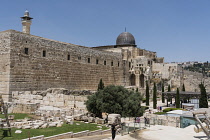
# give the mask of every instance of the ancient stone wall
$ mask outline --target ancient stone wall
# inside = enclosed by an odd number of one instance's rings
[[[118,85],[123,85],[123,78],[122,57],[120,53],[104,52],[92,49],[87,47],[79,46],[67,43],[60,42],[18,32],[13,30],[9,30],[11,37],[11,49],[10,56],[11,54],[10,87],[10,91],[30,91],[45,90],[49,88],[64,88],[74,90],[96,90],[99,80],[102,78],[106,86],[107,85],[113,84]]]
[[[24,104],[29,106],[32,104],[40,104],[40,106],[45,106],[64,107],[73,108],[77,109],[81,109],[86,110],[85,101],[87,100],[87,96],[92,92],[86,92],[86,93],[81,91],[77,93],[85,93],[84,95],[80,94],[75,94],[75,91],[71,91],[64,89],[56,89],[52,88],[54,89],[49,89],[45,91],[32,91],[34,92],[28,91],[13,91],[12,94],[12,100],[15,107],[17,108],[19,107],[24,109],[21,110],[27,111],[24,107]],[[22,109],[18,109],[20,110]],[[89,94],[86,94],[87,93]]]
[[[10,33],[8,32],[1,32],[0,35],[0,93],[5,101],[8,101],[9,97],[8,96],[9,91],[10,93],[9,87],[10,87],[9,83],[10,73],[10,42],[11,44],[10,39]]]

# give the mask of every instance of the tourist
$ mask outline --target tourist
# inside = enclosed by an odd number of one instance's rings
[[[112,140],[116,139],[115,138],[116,132],[116,124],[114,122],[111,126],[112,138]]]

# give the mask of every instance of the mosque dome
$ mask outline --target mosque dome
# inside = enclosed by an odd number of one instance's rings
[[[135,45],[135,39],[133,35],[131,33],[127,32],[123,32],[117,37],[116,44],[117,45]]]

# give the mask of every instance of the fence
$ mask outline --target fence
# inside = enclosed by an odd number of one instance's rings
[[[139,123],[127,123],[124,125],[122,125],[121,135],[125,135],[138,130],[146,129],[146,128],[151,126],[152,125],[160,125],[176,127],[180,127],[180,117],[165,116],[161,115],[160,116],[158,115],[149,115],[142,118],[141,118]]]

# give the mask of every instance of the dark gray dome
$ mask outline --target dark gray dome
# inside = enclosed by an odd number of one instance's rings
[[[127,32],[124,32],[122,33],[118,36],[116,41],[116,45],[135,45],[135,39],[133,35],[131,33]]]

